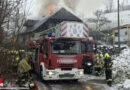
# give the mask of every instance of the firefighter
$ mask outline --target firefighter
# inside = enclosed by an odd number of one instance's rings
[[[102,52],[100,52],[100,58],[102,65],[101,72],[103,75],[104,71],[104,56]]]
[[[19,62],[18,67],[18,71],[20,76],[19,81],[19,83],[24,83],[30,79],[30,73],[29,73],[31,69],[31,67],[28,63],[28,58],[26,54],[24,54],[22,60]]]
[[[110,57],[109,53],[105,53],[105,56],[104,63],[105,61],[104,66],[106,78],[106,81],[109,86],[113,85],[112,84],[112,65],[113,63]]]
[[[103,66],[103,60],[101,60],[99,54],[96,54],[95,65],[94,66],[97,77],[98,76],[102,75],[101,74],[101,73]]]
[[[18,51],[15,51],[15,57],[14,66],[16,69],[16,73],[18,69],[18,64],[20,61],[20,56]]]
[[[100,50],[99,53],[99,57],[102,61],[104,56],[103,54]]]
[[[33,61],[33,53],[31,52],[28,53],[29,65],[30,65],[32,69],[31,69],[30,73],[33,73],[34,71],[34,67],[32,59]]]

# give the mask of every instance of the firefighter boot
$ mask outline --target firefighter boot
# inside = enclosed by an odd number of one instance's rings
[[[111,87],[112,85],[112,79],[108,79],[107,81],[107,85]]]
[[[110,81],[106,83],[108,84],[107,85],[111,87],[112,86],[112,82]]]

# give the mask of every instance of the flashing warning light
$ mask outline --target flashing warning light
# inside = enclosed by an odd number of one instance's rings
[[[3,85],[3,81],[1,77],[0,78],[0,87],[1,87],[5,86]]]
[[[48,37],[51,37],[52,36],[52,32],[49,32],[48,35]]]
[[[3,82],[1,77],[0,79],[0,83],[2,83]]]

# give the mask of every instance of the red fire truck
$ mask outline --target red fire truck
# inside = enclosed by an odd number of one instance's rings
[[[48,36],[45,35],[37,40],[36,41],[33,60],[34,68],[35,72],[39,73],[43,80],[56,80],[71,79],[76,80],[80,79],[83,75],[84,74],[83,69],[83,60],[85,55],[86,57],[88,52],[83,53],[83,49],[82,45],[83,39],[86,39],[87,41],[88,35],[88,28],[85,24],[77,22],[72,22],[66,21],[61,23],[55,27],[55,30],[51,31],[56,34],[52,34],[52,33],[47,34]],[[90,60],[92,58],[91,53],[89,56]]]

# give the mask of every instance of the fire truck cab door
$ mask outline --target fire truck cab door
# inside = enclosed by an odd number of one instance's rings
[[[39,48],[36,48],[35,52],[35,56],[34,63],[35,71],[38,72],[38,68],[39,56]]]
[[[44,43],[43,53],[44,61],[45,66],[48,66],[48,48],[49,44],[48,46],[48,40],[45,40]]]

